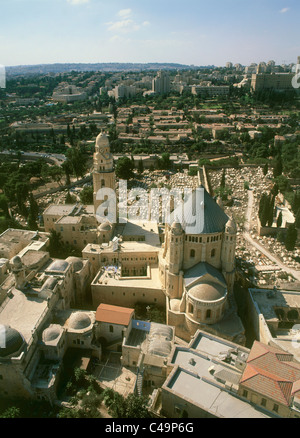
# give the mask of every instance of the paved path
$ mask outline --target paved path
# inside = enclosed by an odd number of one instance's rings
[[[252,190],[248,190],[248,204],[245,216],[246,216],[245,229],[244,233],[244,238],[253,246],[273,262],[284,271],[293,276],[296,280],[300,282],[300,271],[298,271],[285,265],[278,257],[273,254],[263,246],[252,238],[249,233],[250,229],[251,220],[253,203],[253,194]]]

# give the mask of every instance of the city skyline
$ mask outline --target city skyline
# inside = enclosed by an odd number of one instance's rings
[[[156,0],[139,2],[135,0],[107,2],[99,0],[3,0],[1,6],[2,22],[0,36],[0,64],[7,66],[64,63],[99,63],[116,62],[139,63],[160,62],[193,65],[225,65],[228,61],[245,65],[273,60],[278,64],[295,62],[300,51],[299,39],[297,34],[300,6],[296,0],[268,0],[247,2],[243,0],[214,0],[208,3],[201,0],[188,0],[183,6],[181,2],[166,0],[160,3]]]

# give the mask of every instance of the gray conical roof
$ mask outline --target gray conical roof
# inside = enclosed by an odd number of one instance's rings
[[[192,193],[188,198],[183,207],[179,205],[175,207],[174,211],[170,214],[171,224],[174,217],[181,219],[182,226],[186,234],[210,234],[222,232],[224,231],[226,223],[228,222],[229,218],[222,209],[209,194],[203,186],[200,186],[197,191]]]

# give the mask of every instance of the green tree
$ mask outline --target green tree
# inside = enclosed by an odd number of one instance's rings
[[[170,159],[170,154],[166,152],[161,155],[161,158],[158,158],[158,168],[162,170],[167,170],[171,169],[172,165],[172,163]]]
[[[141,160],[139,160],[138,167],[138,171],[141,175],[144,171],[144,168],[142,158]]]
[[[282,224],[282,213],[280,210],[280,212],[277,219],[277,228],[280,228]]]
[[[262,226],[265,227],[267,223],[269,218],[270,208],[270,197],[265,193],[263,193],[260,200],[259,207],[259,218]]]
[[[86,161],[87,161],[84,155],[78,147],[74,147],[70,149],[69,148],[66,154],[67,158],[65,166],[65,170],[67,168],[70,173],[76,176],[77,179],[84,176],[84,175],[86,171]]]
[[[126,404],[125,402],[126,407],[125,418],[151,418],[151,416],[149,412],[147,407],[148,399],[145,397],[138,396],[135,394],[129,394],[126,399]]]
[[[297,239],[297,230],[295,226],[295,224],[290,224],[287,229],[285,242],[285,246],[288,251],[292,251],[294,250]]]
[[[226,181],[225,177],[226,179],[225,171],[226,173],[225,169],[226,168],[224,168],[222,173],[220,185],[221,188],[225,188]]]
[[[299,208],[296,214],[295,221],[295,227],[299,229],[300,227],[300,208]]]
[[[278,177],[278,176],[282,175],[283,168],[281,156],[278,156],[275,160],[274,164],[273,173],[274,178]]]
[[[132,160],[129,157],[125,156],[120,158],[119,158],[116,165],[115,172],[117,177],[124,180],[128,180],[133,177],[133,164]]]
[[[87,205],[92,205],[93,203],[93,188],[92,186],[90,187],[84,187],[80,194],[80,200],[82,204]]]
[[[66,196],[65,203],[66,204],[75,204],[76,202],[76,198],[70,194],[69,190]]]
[[[103,393],[103,401],[109,412],[114,418],[152,418],[147,408],[148,398],[138,396],[134,394],[130,394],[125,398],[120,394],[111,389],[105,389]]]
[[[11,407],[7,409],[0,415],[0,418],[20,418],[20,409],[16,407]]]
[[[56,230],[52,230],[50,231],[49,242],[49,253],[51,257],[55,257],[60,258],[62,255],[64,251],[64,247],[61,234],[55,231]]]
[[[3,194],[0,194],[0,209],[5,217],[5,218],[9,218],[10,216],[9,214],[8,201],[7,197]]]

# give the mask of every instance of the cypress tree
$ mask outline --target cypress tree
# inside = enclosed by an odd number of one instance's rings
[[[290,224],[288,227],[286,235],[285,244],[285,246],[288,251],[292,251],[294,250],[297,238],[297,230],[295,226],[295,224]]]
[[[277,219],[277,228],[280,228],[282,224],[282,213],[280,210],[280,212]]]

